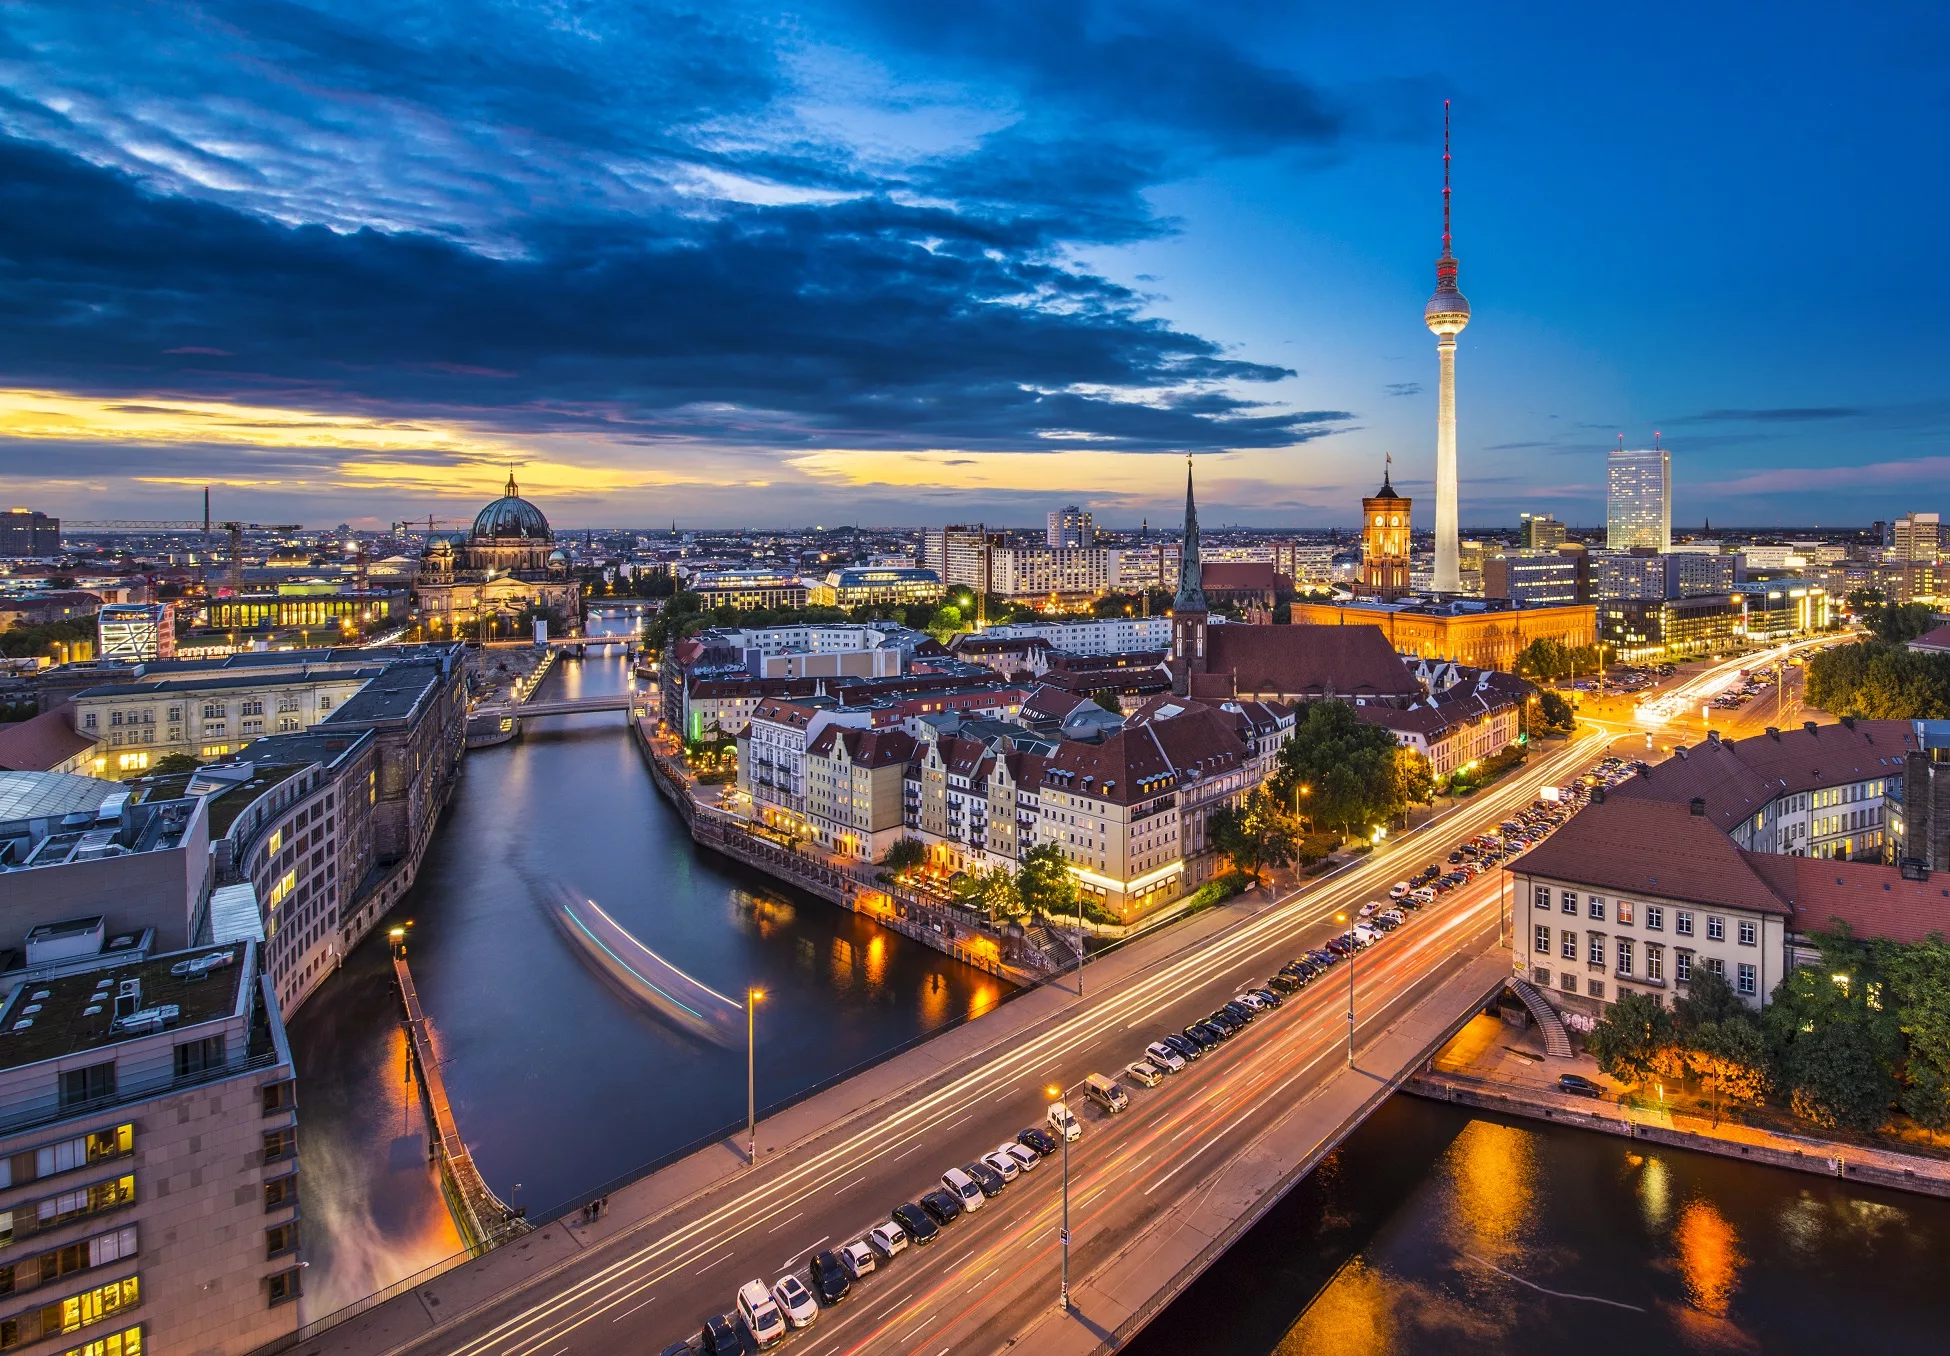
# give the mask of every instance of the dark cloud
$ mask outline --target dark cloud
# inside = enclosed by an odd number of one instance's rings
[[[1420,394],[1423,389],[1422,383],[1415,381],[1386,384],[1383,389],[1391,397],[1410,397]]]
[[[1852,407],[1789,407],[1754,409],[1718,409],[1671,419],[1665,422],[1675,425],[1733,422],[1792,423],[1824,421],[1857,417],[1867,414],[1868,410]]]
[[[280,226],[215,204],[146,192],[127,177],[21,141],[0,141],[0,366],[8,380],[110,396],[177,394],[386,413],[396,409],[481,418],[508,429],[595,429],[614,439],[681,438],[785,447],[930,445],[1060,448],[1100,444],[1134,450],[1284,445],[1315,437],[1348,417],[1340,411],[1273,411],[1237,395],[1237,386],[1291,376],[1288,369],[1227,358],[1214,343],[1145,317],[1127,289],[1053,261],[1039,224],[897,203],[878,196],[817,204],[534,224],[518,257],[497,259],[427,235]],[[1078,390],[1155,391],[1152,400],[1112,399]]]

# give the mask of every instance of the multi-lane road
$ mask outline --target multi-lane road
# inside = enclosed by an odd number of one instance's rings
[[[656,1352],[697,1332],[706,1315],[728,1311],[739,1284],[803,1268],[811,1251],[859,1238],[896,1204],[918,1198],[947,1169],[970,1161],[1042,1119],[1049,1085],[1073,1090],[1092,1071],[1115,1076],[1158,1034],[1179,1029],[1345,926],[1333,920],[1530,802],[1540,786],[1564,782],[1602,753],[1603,736],[1584,735],[1414,831],[1391,850],[1280,900],[1197,917],[1090,965],[1082,997],[1048,988],[1024,995],[968,1028],[907,1053],[761,1127],[760,1163],[745,1170],[720,1146],[656,1175],[693,1185],[658,1199],[652,1177],[640,1205],[618,1192],[624,1227],[593,1229],[564,1222],[543,1233],[528,1258],[488,1256],[395,1302],[394,1312],[325,1333],[308,1350],[553,1356],[620,1350]],[[1081,1107],[1085,1132],[1069,1154],[1072,1284],[1121,1267],[1127,1276],[1150,1233],[1207,1201],[1213,1180],[1268,1127],[1319,1099],[1332,1080],[1378,1076],[1346,1068],[1348,964],[1342,963],[1195,1065],[1148,1091],[1123,1078],[1135,1105],[1114,1119]],[[1058,1296],[1061,1156],[1048,1159],[930,1245],[893,1258],[785,1346],[807,1356],[873,1351],[1000,1351],[1051,1314]],[[1496,956],[1505,919],[1500,873],[1491,872],[1443,897],[1357,959],[1353,970],[1358,1049],[1383,1040],[1404,1013],[1467,962]],[[1087,1312],[1038,1343],[1087,1350],[1101,1336]],[[839,1108],[827,1123],[808,1123],[824,1104]]]

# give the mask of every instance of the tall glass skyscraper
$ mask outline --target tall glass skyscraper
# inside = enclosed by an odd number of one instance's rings
[[[1670,452],[1662,447],[1643,449],[1611,449],[1608,458],[1607,491],[1607,548],[1616,551],[1642,546],[1665,552],[1671,545]]]

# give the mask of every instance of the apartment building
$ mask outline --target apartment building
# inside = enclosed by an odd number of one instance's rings
[[[994,546],[988,547],[988,591],[1013,599],[1096,597],[1123,587],[1122,551],[1102,547]]]
[[[1709,818],[1703,801],[1681,804],[1598,793],[1587,807],[1507,869],[1515,888],[1515,972],[1564,1008],[1593,1018],[1626,993],[1647,993],[1668,1007],[1702,970],[1719,974],[1750,1006],[1761,1008],[1786,970],[1785,938],[1794,909],[1763,877],[1765,857],[1745,852]]]
[[[1042,640],[1050,649],[1081,656],[1106,655],[1137,651],[1164,651],[1171,643],[1171,618],[1167,615],[1140,618],[1126,617],[1050,623],[1017,622],[991,627],[982,632],[980,638],[985,641],[1017,640]]]
[[[908,762],[917,755],[917,740],[900,728],[874,730],[827,725],[809,742],[805,755],[806,817],[820,846],[837,855],[876,861],[904,832],[904,787]]]
[[[1515,744],[1522,731],[1522,699],[1517,695],[1488,684],[1426,697],[1404,708],[1372,703],[1354,708],[1361,720],[1387,729],[1401,746],[1416,751],[1429,762],[1433,776],[1440,781],[1473,763],[1494,756]]]
[[[27,977],[0,1009],[0,1345],[11,1349],[121,1356],[170,1351],[244,1352],[295,1333],[303,1285],[293,1067],[275,1000],[260,973],[257,947],[247,941],[138,957],[81,954],[71,936],[58,966]]]

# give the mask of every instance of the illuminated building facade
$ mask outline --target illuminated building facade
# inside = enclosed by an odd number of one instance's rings
[[[522,615],[536,609],[548,609],[572,632],[580,627],[580,599],[567,554],[553,545],[553,533],[546,518],[536,506],[521,497],[511,473],[503,497],[483,507],[467,535],[436,535],[425,545],[413,591],[415,605],[432,631],[465,635],[474,627],[504,626],[511,631]]]
[[[1410,592],[1411,532],[1410,524],[1412,500],[1392,488],[1389,472],[1385,468],[1383,484],[1374,495],[1363,498],[1362,576],[1356,592],[1363,596],[1390,600]]]

